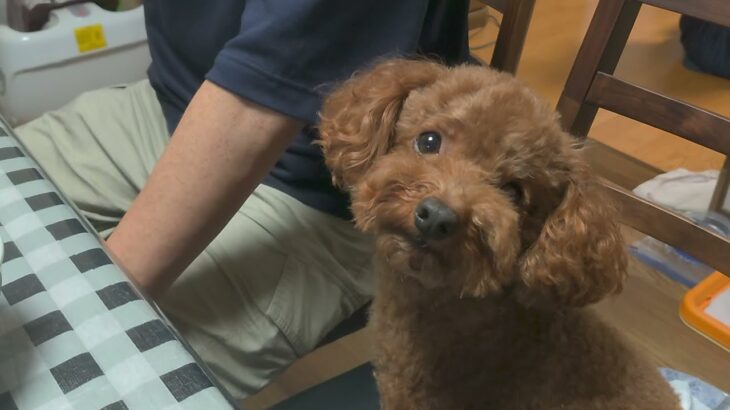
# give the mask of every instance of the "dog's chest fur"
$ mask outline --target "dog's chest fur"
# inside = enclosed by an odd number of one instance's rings
[[[624,347],[613,330],[605,326],[587,310],[542,311],[526,309],[507,297],[496,297],[485,299],[460,299],[445,295],[443,291],[423,289],[417,282],[394,273],[380,270],[378,277],[378,287],[371,320],[376,336],[376,376],[385,409],[614,409],[617,403],[636,402],[638,409],[650,409],[652,401],[666,404],[670,390],[656,387],[666,384],[652,367]],[[648,388],[643,392],[637,385],[646,384]]]

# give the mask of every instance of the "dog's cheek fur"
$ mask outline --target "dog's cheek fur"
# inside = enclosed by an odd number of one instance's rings
[[[385,231],[409,233],[413,230],[411,226],[413,218],[412,209],[415,209],[416,203],[415,199],[396,189],[386,186],[383,191],[375,186],[365,183],[357,192],[352,202],[352,208],[357,228],[365,232],[379,234]]]
[[[371,171],[356,187],[352,195],[352,209],[356,224],[359,229],[377,234],[383,231],[393,231],[403,234],[415,234],[415,229],[413,225],[415,208],[422,199],[436,192],[442,191],[441,180],[429,174],[429,167],[423,163],[412,159],[410,155],[396,153],[382,158],[376,162]]]
[[[460,258],[463,265],[460,292],[462,296],[481,297],[500,292],[514,280],[515,264],[521,245],[519,233],[519,215],[504,198],[492,191],[492,195],[482,195],[482,202],[476,202],[471,212],[471,220],[467,229],[463,249],[464,254]]]
[[[523,303],[541,305],[584,306],[598,301],[607,295],[619,292],[626,276],[627,258],[622,237],[616,215],[616,211],[596,180],[591,175],[587,165],[576,160],[570,166],[572,170],[566,187],[563,201],[548,218],[537,240],[521,259],[522,282],[525,286],[520,297]],[[570,163],[575,154],[566,154]]]

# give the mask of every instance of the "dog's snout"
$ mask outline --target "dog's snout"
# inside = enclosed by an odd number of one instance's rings
[[[450,208],[443,202],[433,197],[429,197],[420,202],[416,209],[415,216],[415,226],[425,239],[445,239],[454,233],[458,229],[459,220],[455,211]]]

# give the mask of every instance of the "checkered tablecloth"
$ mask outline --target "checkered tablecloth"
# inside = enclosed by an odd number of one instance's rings
[[[97,237],[25,152],[0,118],[0,232],[5,252],[0,274],[2,278],[2,291],[0,295],[0,410],[13,409],[202,409],[209,410],[233,407],[232,402],[221,390],[159,312],[141,296],[103,250]]]

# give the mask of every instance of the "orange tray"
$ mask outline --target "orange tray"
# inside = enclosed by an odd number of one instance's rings
[[[696,285],[686,293],[680,306],[680,316],[684,323],[694,330],[730,352],[730,327],[716,319],[708,315],[705,311],[714,297],[719,294],[730,289],[730,278],[719,272],[715,272]]]

